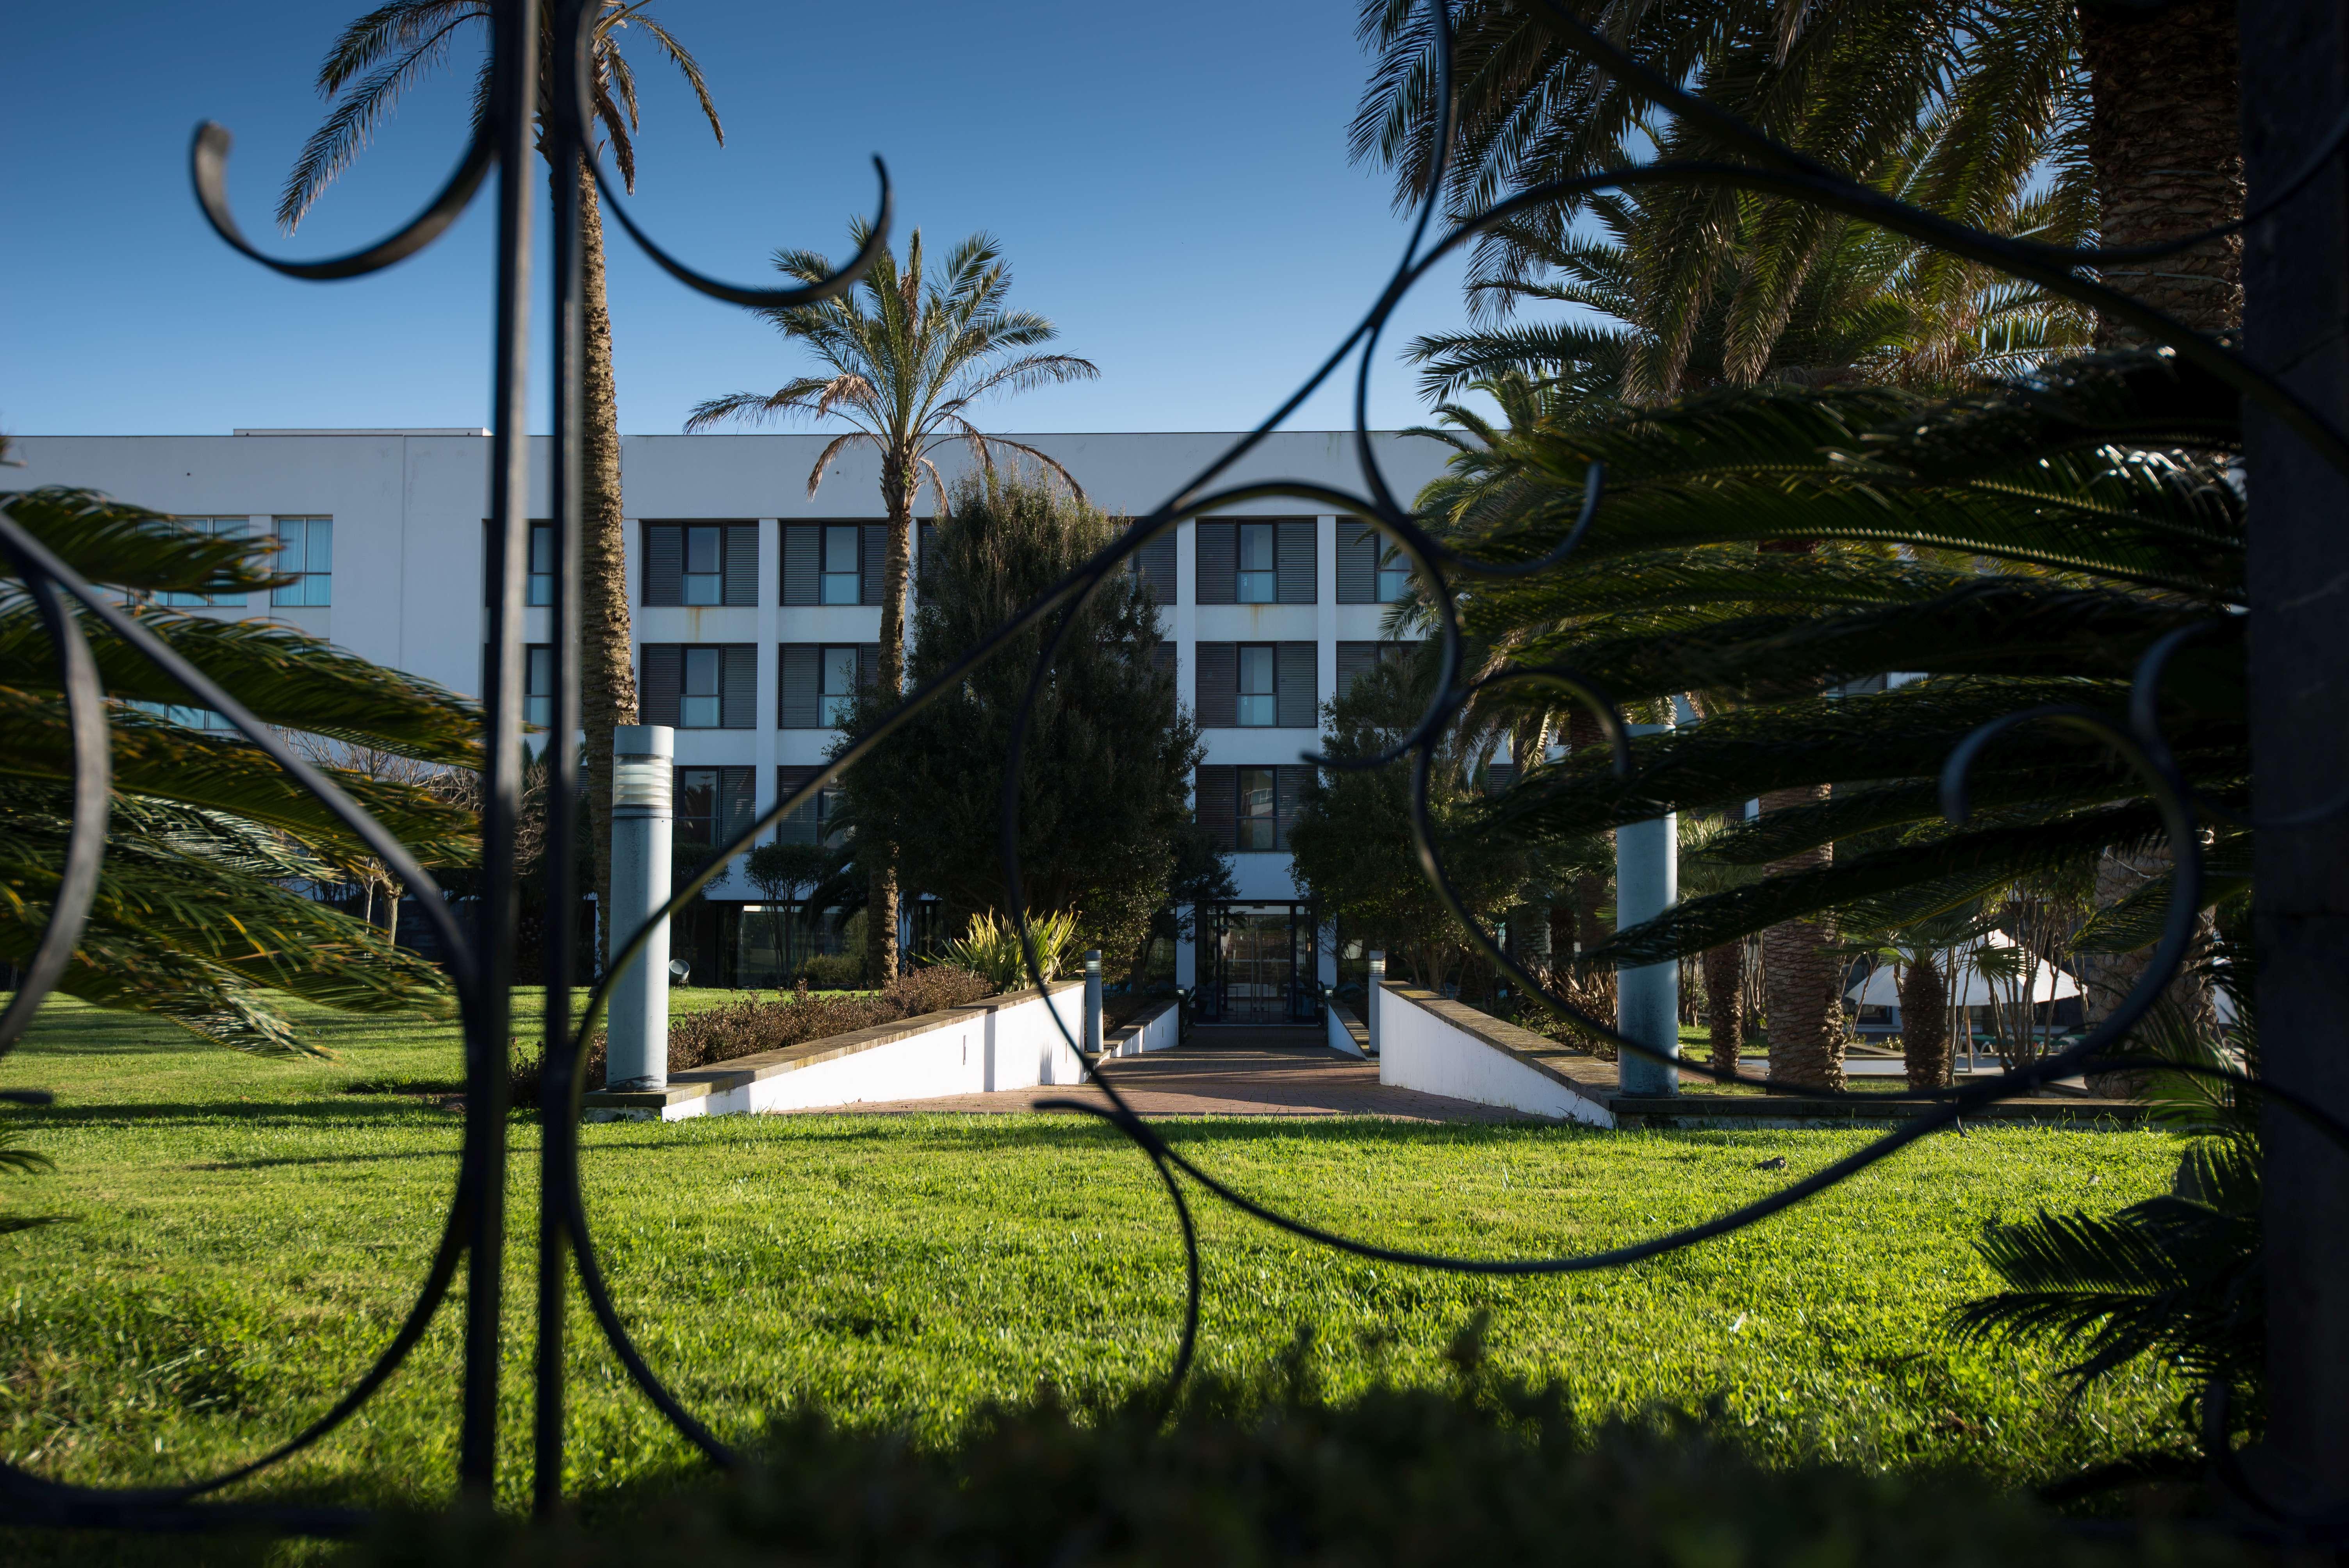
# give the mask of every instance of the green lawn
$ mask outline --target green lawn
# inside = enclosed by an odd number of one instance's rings
[[[58,1169],[5,1188],[15,1208],[70,1215],[71,1222],[0,1240],[0,1446],[11,1460],[76,1481],[160,1482],[254,1454],[316,1414],[369,1361],[410,1299],[450,1194],[458,1119],[429,1094],[388,1091],[456,1078],[454,1030],[313,1016],[331,1061],[248,1059],[140,1020],[53,1003],[0,1082],[57,1090],[56,1109],[14,1115]],[[2165,1134],[1982,1128],[1930,1142],[1786,1218],[1649,1265],[1592,1276],[1507,1283],[1371,1265],[1299,1243],[1206,1204],[1205,1362],[1236,1371],[1261,1366],[1309,1324],[1330,1387],[1443,1378],[1442,1346],[1481,1307],[1501,1367],[1568,1379],[1588,1411],[1710,1401],[1763,1452],[1898,1467],[1960,1460],[2022,1480],[2150,1442],[2183,1389],[2147,1371],[2068,1407],[2048,1364],[1950,1353],[1934,1334],[1938,1315],[1989,1283],[1967,1243],[1984,1225],[2046,1204],[2114,1207],[2162,1187],[2176,1158]],[[1045,1380],[1079,1392],[1126,1388],[1158,1376],[1173,1351],[1181,1289],[1179,1239],[1156,1181],[1120,1138],[1069,1119],[738,1118],[585,1130],[588,1194],[609,1276],[651,1362],[719,1433],[747,1439],[781,1404],[819,1400],[851,1420],[909,1421],[939,1435],[985,1399],[1022,1398]],[[1225,1120],[1185,1122],[1173,1135],[1204,1164],[1302,1215],[1372,1238],[1488,1257],[1594,1248],[1699,1218],[1795,1178],[1859,1142],[1850,1132],[1605,1133],[1565,1129]],[[445,1310],[416,1357],[356,1422],[261,1485],[271,1493],[423,1501],[445,1494],[453,1455],[457,1310]],[[688,1450],[626,1385],[574,1295],[571,1485],[601,1490],[685,1463]],[[504,1487],[513,1500],[525,1481],[536,1127],[514,1123]]]

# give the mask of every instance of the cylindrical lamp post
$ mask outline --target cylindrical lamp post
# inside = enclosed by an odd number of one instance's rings
[[[1087,1054],[1098,1055],[1103,1047],[1102,1006],[1102,968],[1101,950],[1095,949],[1084,953],[1083,1030],[1083,1048]]]
[[[641,923],[667,903],[671,892],[674,731],[666,726],[617,726],[615,729],[611,884],[614,908],[607,923],[613,955]],[[646,947],[614,984],[608,1012],[606,1088],[614,1090],[666,1088],[669,951],[669,924],[664,920],[651,934]]]
[[[1661,915],[1677,902],[1677,816],[1670,813],[1661,818],[1617,828],[1617,930],[1620,931]],[[1623,1037],[1676,1059],[1679,1053],[1678,963],[1668,962],[1618,970],[1618,1030]],[[1620,1091],[1630,1095],[1674,1095],[1678,1087],[1677,1068],[1668,1061],[1624,1051],[1618,1065]],[[1661,725],[1630,725],[1631,735],[1665,733],[1672,727],[1669,720]]]

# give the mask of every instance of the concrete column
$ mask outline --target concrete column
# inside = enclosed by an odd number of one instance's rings
[[[1089,1054],[1098,1054],[1102,1049],[1104,1037],[1102,1010],[1102,965],[1101,950],[1095,949],[1084,953],[1084,974],[1082,1048]]]
[[[1660,915],[1677,903],[1677,817],[1669,813],[1665,817],[1617,828],[1617,929],[1620,931]],[[1627,1038],[1678,1057],[1678,964],[1668,963],[1618,969],[1618,1031]],[[1639,1095],[1677,1094],[1677,1068],[1668,1063],[1627,1052],[1621,1056],[1619,1071],[1622,1092]],[[1672,727],[1666,724],[1630,726],[1632,735],[1665,733]]]
[[[1368,1052],[1374,1057],[1380,1054],[1381,1042],[1380,1021],[1384,979],[1385,955],[1382,951],[1371,951],[1367,955],[1368,975],[1365,1002],[1365,1023]]]
[[[671,892],[675,731],[663,726],[618,726],[615,731],[612,871],[613,908],[608,954],[614,954],[645,920],[666,903]],[[612,988],[608,1016],[606,1088],[616,1089],[657,1089],[666,1088],[669,932],[665,920]]]

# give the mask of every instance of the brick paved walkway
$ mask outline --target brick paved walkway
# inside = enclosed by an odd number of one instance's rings
[[[1376,1065],[1341,1057],[1326,1048],[1264,1049],[1216,1047],[1179,1049],[1113,1061],[1105,1069],[1137,1112],[1154,1117],[1193,1115],[1315,1117],[1367,1116],[1423,1122],[1488,1122],[1524,1119],[1512,1111],[1379,1084]],[[1107,1104],[1098,1089],[1088,1088],[1040,1088],[900,1101],[865,1102],[786,1114],[895,1114],[944,1112],[1002,1113],[1029,1110],[1039,1099],[1078,1098]]]

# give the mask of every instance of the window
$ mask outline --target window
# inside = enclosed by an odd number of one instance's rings
[[[856,691],[877,679],[879,644],[839,645],[782,645],[780,648],[780,728],[835,728],[845,719]]]
[[[823,531],[823,559],[820,603],[828,605],[853,605],[860,603],[862,595],[860,529],[854,525],[827,525]]]
[[[525,647],[524,679],[524,717],[527,724],[541,729],[550,728],[553,723],[554,676],[551,645],[532,645]]]
[[[1197,769],[1195,799],[1197,820],[1221,848],[1246,853],[1287,851],[1288,835],[1313,769],[1304,766],[1210,766]]]
[[[554,603],[554,529],[551,523],[533,522],[529,529],[527,562],[526,604],[533,606],[546,606]]]
[[[759,526],[753,522],[715,523],[648,523],[645,526],[644,603],[648,606],[756,606]]]
[[[813,800],[787,813],[777,825],[777,842],[810,844],[839,842],[845,830],[835,825],[839,795],[838,785],[828,785],[820,789]],[[822,769],[805,766],[777,769],[778,804],[803,785]]]
[[[679,767],[676,768],[672,841],[673,849],[711,851],[738,837],[754,820],[753,784],[754,769],[749,767]]]
[[[1271,523],[1244,523],[1237,525],[1236,596],[1239,603],[1268,603],[1278,602],[1278,580],[1275,528]]]
[[[141,701],[133,701],[130,707],[186,728],[216,732],[234,732],[234,727],[225,717],[210,708]]]
[[[1202,643],[1195,644],[1195,711],[1202,727],[1275,727],[1309,729],[1316,727],[1319,671],[1317,644],[1304,640],[1266,644]]]
[[[217,593],[173,590],[161,594],[161,603],[171,606],[245,605],[247,597],[242,590]],[[247,532],[249,519],[239,517],[193,517],[175,519],[177,522],[192,531],[218,537],[241,537]]]
[[[839,727],[848,717],[859,683],[859,659],[857,646],[825,646],[821,653],[820,717],[824,727]]]
[[[547,607],[554,603],[554,526],[550,521],[533,521],[528,526],[525,562],[525,605]],[[483,519],[482,603],[486,607],[495,604],[497,541],[491,521]]]
[[[721,650],[714,646],[688,646],[683,649],[683,689],[677,728],[713,728],[721,727],[722,706],[721,674]]]
[[[1277,650],[1273,645],[1240,645],[1237,649],[1237,689],[1236,724],[1239,727],[1273,727],[1277,721]]]
[[[1336,692],[1340,697],[1345,696],[1361,676],[1380,665],[1391,665],[1405,669],[1417,655],[1422,644],[1416,641],[1386,640],[1374,642],[1340,642],[1336,645]]]
[[[752,728],[755,721],[757,671],[755,645],[648,644],[643,647],[642,710],[644,723],[683,728]]]
[[[1245,851],[1270,851],[1275,848],[1277,789],[1274,768],[1244,768],[1237,769],[1237,849]]]
[[[1407,596],[1413,573],[1406,559],[1390,552],[1389,541],[1379,531],[1350,517],[1338,521],[1338,601],[1342,603],[1392,603]]]
[[[328,518],[279,518],[274,521],[279,548],[273,564],[277,573],[292,575],[295,580],[273,591],[272,604],[278,607],[328,606],[331,603],[330,586],[333,558],[333,522]]]
[[[1317,522],[1312,519],[1233,520],[1210,518],[1195,521],[1195,596],[1201,604],[1259,603],[1311,604],[1317,603]]]
[[[1172,608],[1177,601],[1176,531],[1168,527],[1142,545],[1130,559],[1132,569],[1151,593],[1154,603],[1161,608]]]
[[[1382,554],[1377,575],[1378,602],[1383,603],[1398,603],[1405,598],[1409,591],[1412,573],[1408,565],[1399,554]]]

